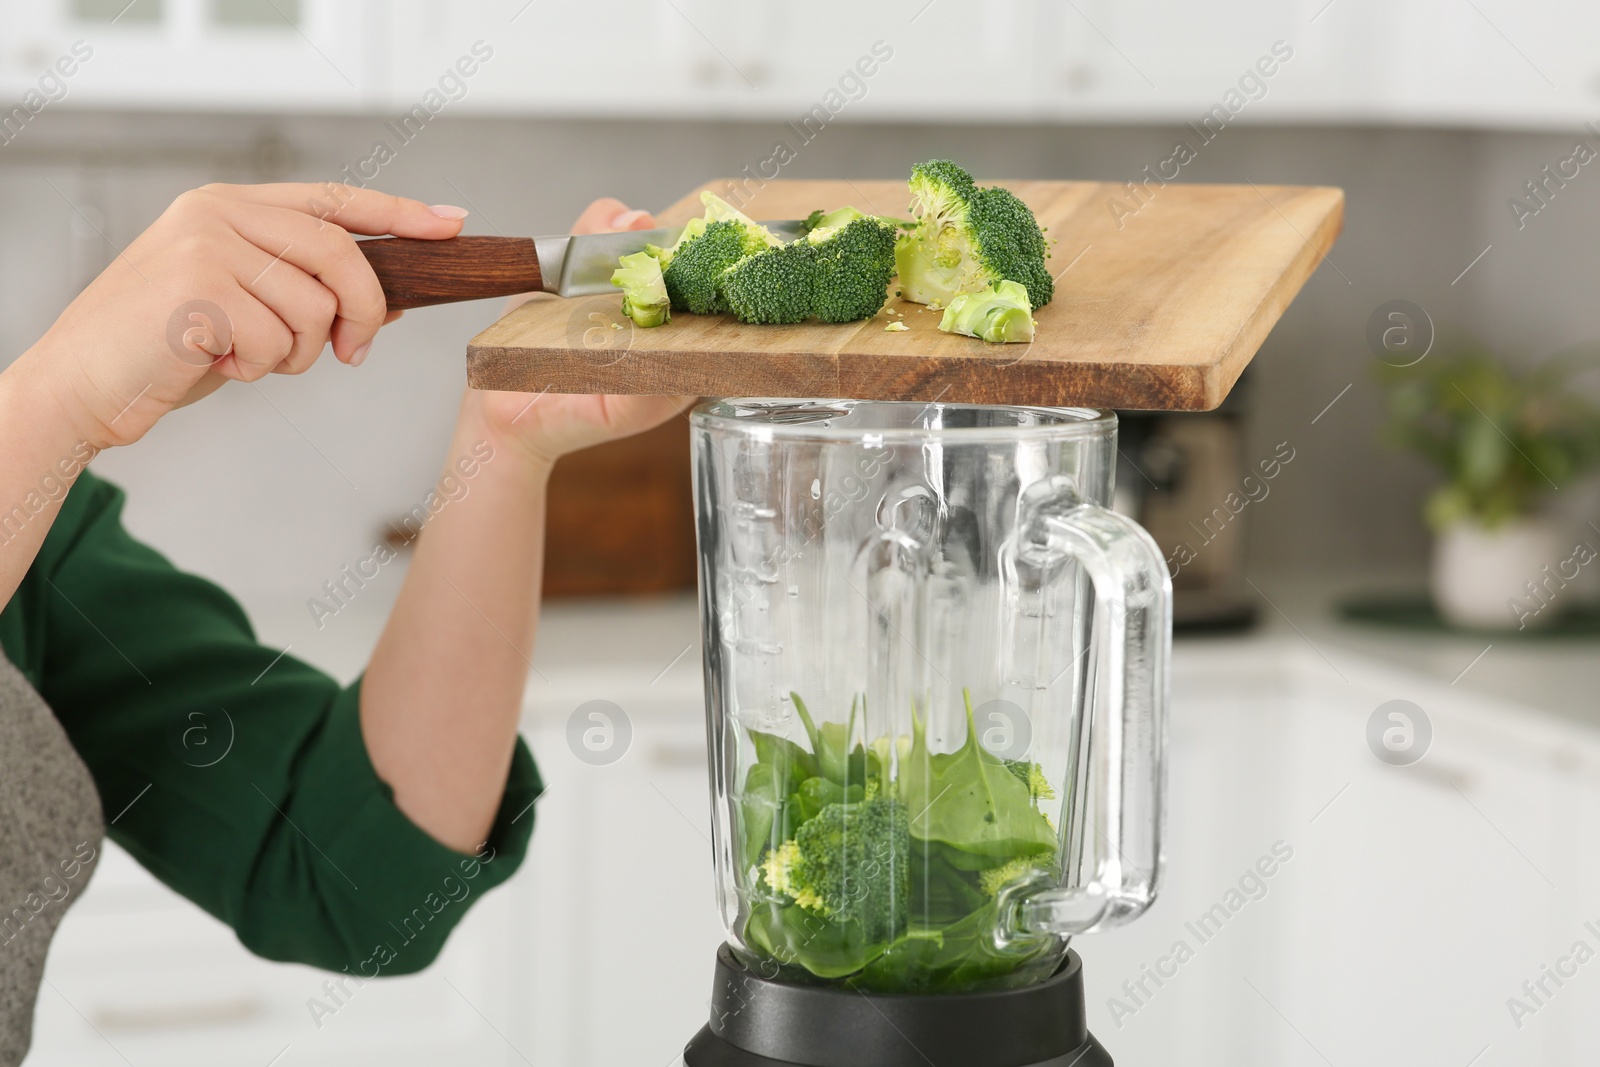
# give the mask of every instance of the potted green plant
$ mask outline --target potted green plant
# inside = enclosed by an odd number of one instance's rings
[[[1573,388],[1574,375],[1593,366],[1584,353],[1568,352],[1518,374],[1480,348],[1468,350],[1405,368],[1383,367],[1388,413],[1387,436],[1394,445],[1416,454],[1438,468],[1445,480],[1426,500],[1425,517],[1435,533],[1430,589],[1438,612],[1451,623],[1478,628],[1524,628],[1548,623],[1561,609],[1552,606],[1561,585],[1551,583],[1552,570],[1573,558],[1573,549],[1545,508],[1552,497],[1600,463],[1600,407]]]

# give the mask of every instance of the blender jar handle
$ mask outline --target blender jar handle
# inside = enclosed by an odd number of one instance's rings
[[[1163,556],[1151,536],[1134,521],[1069,493],[1052,500],[1018,531],[1023,552],[1038,553],[1052,563],[1075,559],[1092,581],[1096,618],[1090,650],[1098,649],[1098,666],[1091,672],[1088,741],[1074,756],[1087,780],[1064,796],[1065,814],[1079,826],[1064,825],[1064,844],[1079,836],[1082,856],[1069,856],[1063,879],[1018,883],[1002,896],[1002,924],[1017,937],[1082,934],[1120,925],[1138,917],[1153,901],[1157,893],[1164,837],[1166,716],[1170,688],[1171,582]]]

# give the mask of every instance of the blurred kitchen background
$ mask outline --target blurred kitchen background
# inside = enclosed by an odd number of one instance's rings
[[[1348,194],[1345,233],[1268,338],[1238,395],[1220,492],[1286,442],[1295,457],[1244,512],[1228,586],[1259,624],[1228,640],[1179,639],[1175,732],[1172,905],[1082,951],[1090,965],[1091,1023],[1122,1063],[1576,1063],[1594,1045],[1600,974],[1582,973],[1541,1012],[1518,1020],[1506,1001],[1587,932],[1600,812],[1600,671],[1593,636],[1530,639],[1342,622],[1333,605],[1347,592],[1426,589],[1431,537],[1420,510],[1438,475],[1380,441],[1385,397],[1368,328],[1379,307],[1401,299],[1424,311],[1438,355],[1475,339],[1515,369],[1600,338],[1600,169],[1548,178],[1579,142],[1600,148],[1600,7],[1568,0],[1240,0],[1204,5],[1155,0],[812,0],[492,0],[7,0],[0,38],[0,101],[8,110],[34,90],[48,102],[0,131],[0,353],[16,354],[181,191],[206,182],[347,180],[472,211],[468,233],[560,233],[594,196],[657,209],[714,176],[900,178],[920,159],[951,156],[984,177],[1135,180],[1186,142],[1199,148],[1177,181],[1336,184]],[[684,424],[652,440],[571,461],[560,474],[549,583],[563,598],[542,634],[527,729],[551,783],[530,868],[475,913],[430,974],[364,990],[334,1017],[312,1021],[318,975],[249,959],[224,930],[113,854],[62,930],[31,1063],[331,1063],[354,1055],[398,1063],[667,1063],[700,1021],[717,933],[704,831],[705,780]],[[166,420],[139,446],[99,457],[94,469],[128,489],[130,529],[241,598],[267,641],[349,678],[359,669],[401,579],[392,568],[320,628],[305,604],[432,488],[464,382],[464,345],[500,312],[496,302],[415,311],[382,334],[359,371],[326,359],[307,375],[233,387]],[[1277,836],[1305,855],[1230,937],[1136,1014],[1114,1021],[1106,998],[1171,943],[1184,911],[1202,912]],[[1404,776],[1366,751],[1366,715],[1392,697],[1417,701],[1433,715],[1435,753]],[[634,753],[611,769],[582,766],[564,748],[566,717],[584,700],[604,697],[634,717]],[[1551,499],[1564,544],[1600,544],[1594,486],[1576,481]],[[1138,452],[1122,484],[1164,482],[1158,457]],[[1194,128],[1220,105],[1227,124],[1203,144]],[[1600,568],[1586,568],[1568,598],[1582,604]]]

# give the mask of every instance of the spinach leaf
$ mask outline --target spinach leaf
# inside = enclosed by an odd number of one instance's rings
[[[1003,948],[996,945],[994,934],[999,925],[997,904],[993,900],[955,923],[941,927],[914,926],[866,965],[864,971],[850,985],[866,991],[917,993],[953,992],[1006,981],[1016,985],[1045,975],[1030,975],[1024,968],[1035,959],[1046,963],[1048,952],[1059,943],[1049,936]]]
[[[797,964],[820,978],[841,978],[858,972],[886,949],[886,943],[867,941],[861,923],[832,921],[793,904],[758,903],[745,924],[744,935],[747,944],[783,964]]]
[[[758,762],[779,767],[791,772],[796,781],[818,774],[814,758],[795,742],[773,734],[751,730],[750,735],[755,749]]]
[[[799,820],[803,822],[815,817],[829,804],[859,804],[866,798],[864,785],[856,784],[845,787],[820,776],[806,779],[800,785],[796,795],[799,809]]]
[[[815,761],[816,773],[842,786],[865,785],[870,776],[876,777],[881,772],[877,755],[868,752],[860,742],[851,747],[857,711],[857,701],[853,700],[847,723],[825,722],[818,727],[804,702],[797,693],[790,693],[791,699],[811,741]]]
[[[788,797],[786,782],[777,765],[762,762],[751,765],[739,795],[740,827],[740,876],[758,862],[768,846],[776,847],[783,839],[774,837],[772,830]]]
[[[969,693],[964,692],[968,730],[966,741],[956,752],[933,754],[927,748],[927,724],[913,713],[912,749],[898,771],[901,796],[912,814],[911,831],[913,839],[941,843],[970,856],[977,867],[992,867],[1013,858],[1047,853],[1056,847],[1057,836],[1045,816],[1036,809],[1029,789],[1003,762],[980,746]]]

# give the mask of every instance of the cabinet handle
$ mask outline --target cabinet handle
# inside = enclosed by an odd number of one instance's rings
[[[707,765],[707,756],[703,745],[663,743],[654,744],[649,750],[648,761],[653,766],[670,769],[683,768],[694,768],[705,769]]]
[[[232,999],[134,1007],[99,1007],[90,1013],[98,1029],[127,1033],[166,1030],[178,1030],[209,1026],[241,1023],[262,1016],[267,1007],[259,997],[240,997]]]

